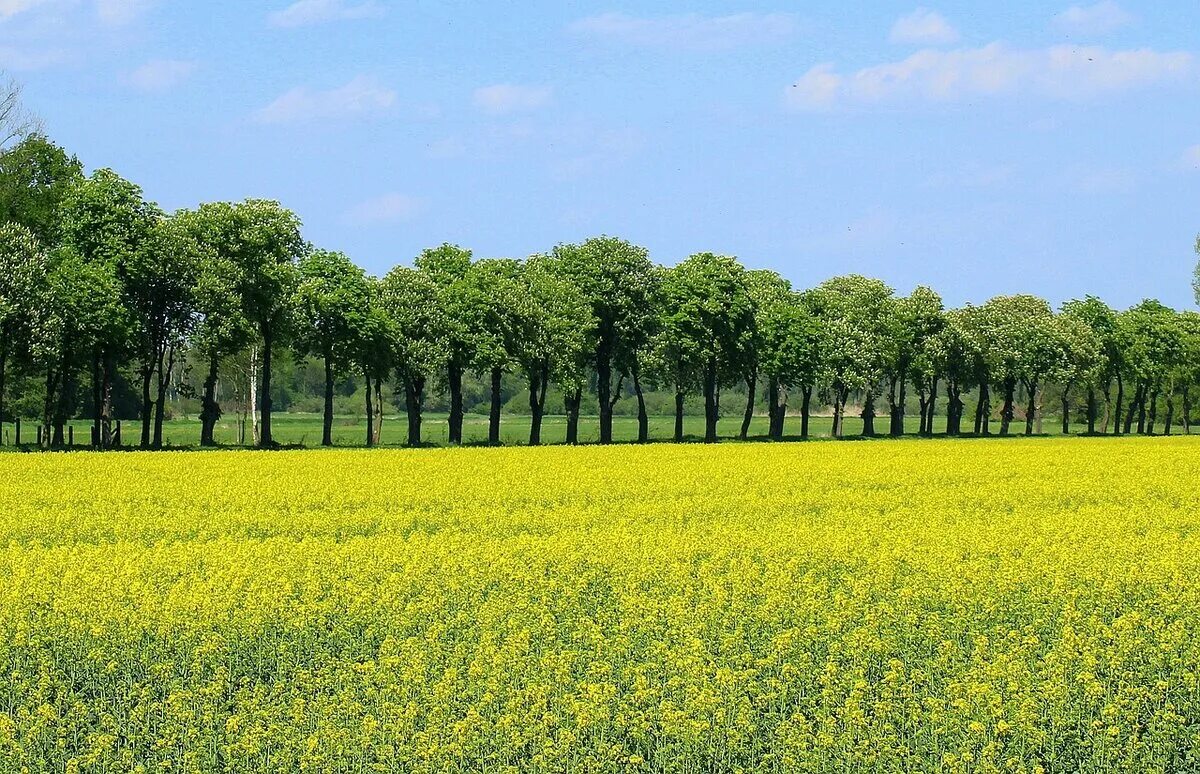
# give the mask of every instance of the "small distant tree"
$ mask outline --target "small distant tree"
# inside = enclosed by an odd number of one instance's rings
[[[294,294],[295,326],[295,344],[301,353],[321,358],[324,368],[324,395],[322,445],[333,446],[334,393],[337,378],[345,374],[359,349],[366,319],[369,313],[369,286],[363,271],[342,253],[314,249],[301,257],[298,264],[299,281]]]
[[[917,387],[920,401],[920,435],[932,434],[932,418],[936,404],[938,384],[943,363],[939,358],[936,338],[944,324],[944,307],[941,297],[927,286],[918,286],[909,296],[894,300],[892,328],[894,344],[890,351],[892,357],[886,368],[889,386],[889,434],[895,438],[904,434],[907,397],[907,386],[910,381]]]
[[[1121,351],[1116,333],[1117,325],[1117,312],[1095,296],[1087,296],[1082,299],[1068,301],[1062,305],[1060,315],[1065,325],[1068,343],[1068,369],[1059,377],[1063,386],[1063,420],[1064,434],[1069,428],[1070,391],[1077,383],[1086,389],[1086,412],[1087,434],[1096,435],[1100,394],[1104,397],[1105,409],[1101,432],[1106,432],[1112,413],[1111,385],[1114,378],[1121,378]],[[1084,329],[1071,328],[1074,323],[1082,325]]]

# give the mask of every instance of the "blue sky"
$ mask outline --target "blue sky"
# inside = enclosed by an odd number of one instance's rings
[[[0,65],[26,85],[26,103],[42,117],[49,133],[91,168],[112,166],[168,210],[217,199],[271,197],[298,211],[314,244],[344,251],[374,273],[408,261],[423,247],[453,240],[485,256],[520,256],[604,232],[645,244],[662,264],[704,249],[738,255],[747,266],[775,268],[801,287],[850,271],[880,276],[902,291],[929,283],[954,304],[1012,292],[1037,292],[1055,301],[1090,292],[1122,306],[1152,296],[1179,307],[1193,307],[1190,283],[1200,206],[1200,2],[1098,2],[873,2],[850,11],[844,2],[779,3],[403,2],[396,0],[273,0],[266,2],[139,0],[0,0]]]

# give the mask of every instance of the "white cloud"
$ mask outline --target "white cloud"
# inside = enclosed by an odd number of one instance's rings
[[[940,13],[924,8],[919,8],[900,18],[892,25],[889,38],[892,43],[927,45],[940,45],[956,43],[959,39],[959,33]]]
[[[570,28],[574,32],[640,46],[678,48],[696,50],[723,50],[749,45],[777,43],[794,35],[797,26],[795,16],[788,13],[740,13],[722,16],[706,16],[694,13],[655,17],[636,17],[618,13],[607,13],[582,19],[572,24]]]
[[[360,225],[367,225],[407,220],[419,213],[422,207],[421,201],[408,195],[397,193],[389,193],[360,203],[349,209],[345,215],[345,220],[350,223]]]
[[[384,15],[384,8],[373,0],[362,2],[349,2],[349,0],[298,0],[286,8],[269,14],[268,21],[272,26],[290,28],[343,20],[378,18]]]
[[[1104,0],[1087,7],[1074,5],[1054,17],[1055,25],[1066,32],[1083,35],[1102,35],[1113,31],[1132,22],[1133,17],[1112,0]]]
[[[46,4],[47,0],[0,0],[0,21],[16,15],[23,13],[40,5]]]
[[[477,88],[473,95],[473,101],[476,107],[489,114],[498,115],[531,110],[544,106],[551,100],[552,89],[548,87],[530,86],[506,83]]]
[[[145,91],[165,91],[183,82],[196,70],[197,66],[195,62],[184,60],[152,60],[142,65],[131,72],[128,77],[129,83],[138,89]]]
[[[1013,49],[999,42],[982,47],[945,51],[926,49],[898,61],[868,67],[842,75],[830,63],[816,65],[785,91],[787,104],[800,109],[826,109],[843,105],[862,105],[909,101],[948,102],[982,97],[1012,95],[1031,95],[1057,99],[1083,99],[1173,81],[1193,80],[1197,74],[1194,57],[1186,52],[1160,52],[1150,49],[1112,51],[1104,48],[1062,45],[1041,49]]]
[[[112,25],[121,25],[128,24],[136,20],[146,12],[155,4],[155,0],[95,0],[97,17],[105,24]]]
[[[254,118],[261,123],[284,123],[343,119],[367,116],[392,108],[396,101],[396,92],[383,86],[368,76],[359,76],[342,86],[331,90],[311,90],[305,87],[297,87],[285,93],[257,112]]]
[[[1180,161],[1181,167],[1186,169],[1200,171],[1200,144],[1196,144],[1186,149],[1183,154]]]

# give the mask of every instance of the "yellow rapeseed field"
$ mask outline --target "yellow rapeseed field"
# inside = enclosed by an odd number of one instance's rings
[[[0,772],[253,771],[1175,771],[1200,769],[1200,438],[839,443],[513,449],[0,455]]]

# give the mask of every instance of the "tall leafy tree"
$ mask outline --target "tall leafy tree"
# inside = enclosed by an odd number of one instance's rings
[[[511,259],[483,259],[473,263],[459,286],[458,306],[463,310],[473,337],[473,367],[480,376],[488,378],[490,389],[489,430],[488,443],[498,446],[500,438],[503,375],[518,363],[522,343],[527,340],[535,324],[531,300],[520,279],[521,267],[519,262]]]
[[[592,329],[591,306],[580,290],[564,276],[553,257],[538,255],[530,258],[524,263],[520,276],[523,293],[529,301],[529,318],[524,338],[517,342],[516,359],[528,383],[531,420],[529,445],[541,444],[541,431],[549,384],[553,381],[570,385],[577,380],[585,368],[589,351],[588,333]]]
[[[472,252],[463,248],[447,243],[438,247],[424,250],[415,262],[415,267],[429,276],[438,289],[438,303],[443,312],[442,330],[445,359],[446,385],[450,399],[450,409],[448,419],[448,438],[450,443],[461,444],[464,413],[463,396],[463,376],[475,358],[474,345],[474,333],[470,326],[469,307],[463,303],[465,291],[462,285],[471,266]]]
[[[132,318],[132,343],[139,362],[138,368],[142,382],[142,411],[141,444],[143,448],[162,447],[166,392],[174,362],[195,322],[196,306],[195,294],[202,256],[199,244],[179,219],[159,217],[144,240],[123,261],[123,288]]]
[[[1082,299],[1067,301],[1061,307],[1060,315],[1066,323],[1077,322],[1087,330],[1067,330],[1071,347],[1069,351],[1070,367],[1063,375],[1063,414],[1069,414],[1070,389],[1077,383],[1086,388],[1086,422],[1088,435],[1096,434],[1100,394],[1104,398],[1105,410],[1101,432],[1106,432],[1112,411],[1111,385],[1114,378],[1119,378],[1121,373],[1122,351],[1117,333],[1117,313],[1099,298],[1087,296]],[[1069,418],[1063,416],[1064,433],[1069,426]]]
[[[833,436],[843,437],[845,405],[852,391],[865,392],[864,419],[864,435],[874,434],[870,421],[873,416],[872,404],[874,392],[883,374],[889,355],[888,333],[892,318],[893,290],[883,282],[858,275],[847,275],[825,281],[810,294],[815,312],[821,322],[822,339],[820,359],[824,369],[823,381],[829,385],[834,409]]]
[[[141,189],[108,169],[101,169],[74,184],[65,194],[60,209],[60,232],[63,244],[84,261],[104,268],[94,276],[110,273],[118,280],[118,298],[122,303],[105,306],[116,316],[100,328],[108,337],[94,340],[92,367],[94,425],[93,432],[95,443],[104,449],[112,443],[112,386],[119,358],[131,341],[133,317],[128,306],[129,298],[139,280],[130,274],[131,268],[136,268],[138,256],[148,250],[161,216],[156,206],[144,200]]]
[[[17,359],[28,357],[31,351],[36,299],[44,292],[48,258],[46,249],[30,229],[15,223],[2,223],[0,227],[0,429],[7,417],[6,408],[8,367]]]
[[[422,417],[426,385],[431,375],[446,362],[443,309],[439,306],[439,285],[428,273],[405,267],[396,267],[385,276],[379,286],[379,305],[386,317],[390,334],[390,363],[403,389],[408,423],[407,442],[409,446],[419,446],[422,441]]]
[[[747,273],[748,286],[754,305],[755,323],[753,335],[756,371],[767,378],[766,396],[768,407],[768,437],[775,441],[783,438],[789,391],[798,390],[801,396],[801,438],[807,438],[812,395],[819,373],[820,333],[817,320],[805,295],[793,292],[788,282],[773,272],[752,271]],[[750,405],[743,419],[743,438],[747,431]]]
[[[922,369],[920,387],[926,396],[922,403],[922,429],[924,429],[930,398],[936,391],[938,378],[936,373],[928,373],[928,367],[936,362],[927,356],[926,347],[942,326],[944,307],[940,296],[927,286],[918,286],[908,297],[895,299],[891,306],[892,312],[890,342],[885,374],[888,381],[889,423],[889,435],[896,437],[904,435],[908,383],[915,378],[914,365],[919,359]]]
[[[51,257],[44,286],[34,311],[31,347],[34,365],[45,377],[42,442],[47,447],[57,448],[65,445],[64,427],[74,410],[73,399],[79,370],[98,348],[113,340],[116,331],[124,329],[125,310],[121,302],[121,285],[112,266],[106,262],[86,260],[72,248],[60,248]]]
[[[953,437],[961,434],[965,405],[963,398],[964,393],[979,382],[983,359],[972,332],[972,323],[978,307],[952,310],[946,314],[946,323],[934,339],[926,354],[933,362],[929,367],[930,372],[943,374],[946,386],[947,406],[946,434]],[[932,434],[932,420],[933,412],[931,407],[926,426],[926,434]],[[986,374],[981,378],[986,385]]]
[[[342,253],[314,249],[301,257],[298,264],[299,278],[293,303],[295,311],[295,342],[300,352],[321,358],[324,368],[324,388],[322,445],[331,446],[334,414],[334,397],[336,381],[354,361],[359,351],[370,304],[370,288],[363,271]]]
[[[1124,340],[1126,366],[1136,385],[1136,392],[1125,418],[1124,432],[1129,433],[1136,416],[1138,434],[1152,433],[1157,416],[1157,402],[1167,378],[1176,367],[1182,352],[1183,340],[1176,312],[1156,300],[1148,299],[1133,307],[1118,318]]]
[[[701,382],[705,405],[705,443],[714,443],[718,440],[717,429],[720,407],[720,392],[722,387],[740,380],[745,371],[744,362],[754,324],[754,310],[742,267],[735,258],[700,252],[680,263],[663,284],[664,297],[671,312],[670,327],[680,330],[682,339],[695,346],[696,357],[701,366]]]
[[[591,305],[595,326],[592,332],[600,418],[600,443],[611,443],[614,406],[622,391],[613,388],[614,364],[619,371],[622,357],[639,350],[646,342],[640,340],[646,329],[642,324],[652,311],[652,302],[657,275],[645,249],[614,237],[600,236],[576,245],[558,245],[553,253],[566,274],[583,293]]]

